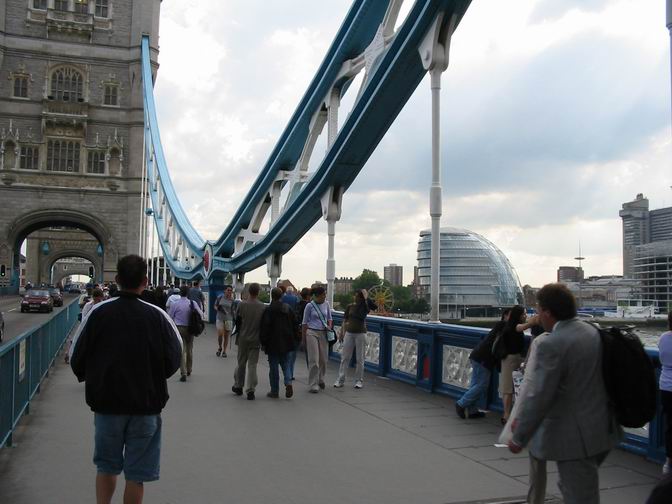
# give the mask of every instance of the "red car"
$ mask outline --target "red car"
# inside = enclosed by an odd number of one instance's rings
[[[50,288],[49,291],[54,303],[54,306],[63,306],[63,298],[61,292],[58,288]]]
[[[21,302],[21,312],[28,312],[32,311],[45,312],[53,312],[54,301],[48,289],[32,289],[26,293]]]

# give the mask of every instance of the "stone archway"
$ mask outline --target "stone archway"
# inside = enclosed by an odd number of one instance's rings
[[[55,262],[51,271],[51,280],[54,285],[62,284],[63,279],[70,276],[83,276],[88,277],[89,273],[89,267],[93,267],[94,271],[93,281],[98,282],[99,272],[96,268],[96,265],[91,263],[88,259],[80,258],[83,262],[63,263],[62,258]]]
[[[35,211],[23,214],[13,221],[7,230],[7,243],[12,249],[11,287],[18,290],[19,274],[19,254],[21,245],[24,239],[34,232],[48,227],[61,226],[79,229],[88,233],[99,243],[102,249],[102,256],[92,255],[91,251],[75,249],[68,250],[69,256],[82,256],[86,257],[85,253],[94,259],[93,263],[96,267],[98,279],[102,281],[113,281],[116,273],[116,264],[118,257],[119,244],[106,225],[101,219],[89,213],[66,209],[48,209]],[[47,266],[39,274],[40,278],[46,272],[45,278],[49,277]],[[51,258],[43,262],[49,264],[49,269],[56,259]],[[64,252],[64,250],[55,251],[59,253]]]
[[[76,271],[68,273],[67,271],[57,271],[53,268],[61,259],[70,258],[79,258],[84,259],[90,263],[94,269],[94,276],[92,280],[99,283],[103,281],[101,273],[102,271],[102,257],[97,256],[95,252],[79,250],[60,250],[54,252],[47,256],[43,262],[43,269],[42,274],[51,279],[55,285],[58,281],[55,275],[60,275],[62,278],[71,274],[75,274],[88,275],[88,264],[86,268],[76,268]]]

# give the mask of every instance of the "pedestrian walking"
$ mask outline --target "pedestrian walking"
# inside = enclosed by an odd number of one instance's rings
[[[147,262],[137,255],[129,255],[118,260],[116,281],[122,287],[118,296],[97,304],[82,322],[74,338],[70,358],[72,369],[79,381],[85,381],[86,401],[94,413],[95,442],[94,463],[97,467],[96,486],[96,499],[99,504],[111,503],[118,476],[123,470],[126,480],[124,504],[140,504],[144,495],[144,483],[159,479],[161,433],[161,412],[168,400],[167,380],[179,367],[182,352],[180,335],[175,325],[164,311],[138,299],[147,284]]]
[[[282,290],[276,287],[271,290],[271,303],[263,312],[260,325],[260,342],[262,347],[267,355],[269,364],[269,371],[270,391],[266,396],[273,398],[279,398],[279,366],[282,370],[285,388],[285,396],[290,399],[293,395],[292,377],[288,368],[288,353],[295,349],[295,322],[293,310],[286,304],[281,301]]]
[[[493,327],[489,333],[472,351],[469,356],[472,368],[472,374],[469,388],[456,403],[456,412],[459,417],[463,419],[468,418],[472,419],[485,417],[485,413],[479,410],[478,406],[487,394],[489,384],[492,371],[497,364],[497,360],[491,351],[495,340],[505,329],[512,309],[508,308],[503,311],[501,316],[501,320]]]
[[[526,393],[511,422],[512,437],[508,448],[516,454],[529,445],[529,455],[538,461],[556,460],[559,476],[559,488],[566,504],[596,504],[600,503],[599,488],[599,468],[611,449],[617,445],[622,436],[622,430],[610,409],[602,371],[602,344],[599,332],[594,326],[578,320],[574,296],[564,284],[548,284],[537,293],[539,320],[549,334],[539,337],[533,367],[529,369],[534,377],[527,386]]]
[[[172,291],[171,295],[167,298],[166,305],[166,311],[169,310],[172,303],[180,299],[180,288],[173,288]]]
[[[378,308],[376,304],[368,298],[368,293],[364,288],[356,292],[354,298],[354,302],[346,307],[339,337],[339,341],[343,342],[339,372],[338,377],[333,387],[339,388],[343,387],[346,379],[347,368],[349,367],[353,352],[355,352],[356,360],[355,381],[354,388],[359,389],[363,388],[366,338],[367,330],[366,323],[366,319],[369,312]]]
[[[668,331],[662,334],[659,340],[659,355],[661,366],[661,370],[659,384],[661,401],[664,415],[666,460],[663,466],[662,472],[666,475],[670,474],[672,467],[672,313],[668,313]]]
[[[196,335],[190,330],[189,323],[192,311],[195,311],[203,320],[203,313],[198,303],[187,298],[188,292],[188,286],[183,286],[180,290],[180,299],[171,303],[168,314],[174,322],[183,340],[183,353],[180,368],[181,375],[180,382],[187,382],[187,377],[192,374],[193,366],[193,349],[194,339]]]
[[[188,296],[187,294],[188,299],[197,303],[203,312],[205,311],[205,297],[200,287],[200,281],[194,281],[191,288],[188,291]]]
[[[260,288],[259,283],[251,283],[248,289],[248,298],[239,304],[237,310],[237,319],[238,333],[237,342],[238,348],[237,365],[234,375],[234,384],[231,391],[240,396],[245,391],[248,400],[255,400],[255,389],[258,382],[256,367],[258,363],[260,344],[259,334],[261,318],[266,306],[258,299]]]
[[[329,341],[336,338],[332,330],[333,322],[330,305],[326,300],[326,290],[322,287],[314,287],[312,291],[312,301],[306,305],[302,322],[302,341],[307,353],[309,376],[309,389],[310,393],[316,393],[325,388],[325,380]]]
[[[214,304],[216,312],[216,327],[218,335],[218,349],[216,353],[217,356],[227,357],[226,349],[229,347],[229,340],[233,328],[234,314],[234,309],[233,290],[231,286],[225,286],[224,291],[216,299]]]

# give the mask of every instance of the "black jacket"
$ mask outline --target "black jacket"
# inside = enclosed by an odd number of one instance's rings
[[[295,344],[296,324],[294,314],[290,307],[286,304],[279,301],[272,301],[270,305],[266,307],[262,315],[260,327],[260,342],[266,354],[284,354],[295,349]]]
[[[491,330],[487,336],[474,348],[469,357],[472,360],[479,363],[487,369],[492,370],[498,362],[492,353],[492,346],[498,334],[504,330],[506,323],[503,321],[499,321]]]
[[[105,414],[149,415],[160,413],[169,398],[166,379],[173,375],[180,365],[182,350],[181,340],[176,327],[168,315],[161,309],[140,299],[137,295],[121,291],[119,296],[100,303],[91,310],[80,326],[73,340],[71,366],[79,381],[85,381],[86,401],[94,412]]]

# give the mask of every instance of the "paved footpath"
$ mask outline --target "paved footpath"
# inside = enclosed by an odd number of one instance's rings
[[[267,365],[263,360],[259,366],[260,383],[255,402],[236,396],[230,391],[235,363],[235,346],[227,359],[217,358],[214,328],[208,324],[207,333],[196,340],[194,373],[187,383],[178,382],[179,374],[169,380],[170,399],[164,413],[161,480],[147,485],[145,502],[167,504],[263,504],[379,504],[520,503],[527,490],[527,454],[514,455],[493,445],[500,431],[496,414],[485,420],[464,421],[456,417],[452,400],[397,382],[366,374],[365,389],[355,391],[350,380],[343,389],[332,389],[336,365],[330,365],[326,392],[315,395],[307,393],[305,357],[299,353],[294,398],[274,400],[265,396],[268,389]],[[84,389],[60,360],[15,438],[15,447],[0,450],[0,503],[17,504],[74,504],[95,502],[94,485],[95,470],[92,462],[93,416],[84,402]],[[643,504],[658,478],[659,467],[629,453],[613,451],[601,471],[603,504]],[[549,491],[557,495],[557,476],[550,474]],[[123,478],[114,503],[120,503]],[[548,502],[562,502],[550,494]]]

